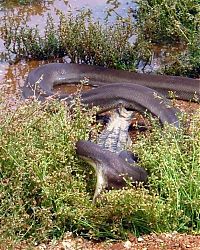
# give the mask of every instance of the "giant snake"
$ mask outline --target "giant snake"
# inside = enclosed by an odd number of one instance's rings
[[[50,63],[34,69],[30,72],[22,89],[22,94],[25,99],[33,96],[39,100],[45,100],[47,97],[55,95],[52,88],[63,83],[78,83],[85,78],[89,79],[89,84],[95,88],[81,94],[81,102],[90,106],[100,106],[100,113],[121,106],[130,110],[135,110],[143,113],[148,111],[154,116],[158,117],[162,125],[168,123],[178,128],[180,125],[178,115],[179,111],[173,107],[168,99],[170,97],[169,92],[172,91],[178,99],[199,101],[200,97],[200,80],[183,77],[174,76],[154,75],[135,73],[121,70],[109,69],[102,67],[85,65],[62,63]],[[80,140],[76,144],[76,151],[79,156],[85,159],[95,168],[97,175],[97,181],[96,188],[93,200],[94,201],[103,188],[120,188],[124,186],[128,177],[134,183],[147,181],[147,172],[133,161],[131,165],[127,162],[118,154],[111,152],[92,142]],[[70,102],[74,99],[74,95],[66,94],[59,94],[56,98]]]

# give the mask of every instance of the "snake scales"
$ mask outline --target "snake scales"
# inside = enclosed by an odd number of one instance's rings
[[[48,97],[54,95],[53,90],[54,86],[64,83],[77,83],[84,79],[85,77],[89,79],[89,84],[95,87],[95,88],[81,94],[81,102],[90,106],[100,106],[100,112],[106,111],[121,106],[131,110],[135,110],[141,112],[149,111],[152,115],[157,116],[162,124],[168,123],[176,127],[180,127],[178,116],[178,110],[173,107],[168,99],[169,95],[169,91],[173,91],[178,99],[187,100],[200,100],[200,80],[174,76],[154,75],[142,74],[124,71],[120,70],[108,69],[102,67],[63,63],[51,63],[38,67],[30,72],[22,89],[22,94],[24,98],[28,98],[34,96],[39,100],[43,100]],[[136,161],[131,166],[119,155],[104,149],[100,146],[89,141],[83,141],[81,140],[76,143],[76,151],[79,156],[85,159],[95,168],[97,175],[97,181],[96,188],[93,200],[94,201],[104,187],[113,188],[120,188],[125,185],[125,178],[128,177],[134,182],[147,182],[147,172],[142,168],[138,166]],[[73,99],[73,95],[65,94],[58,95],[58,99],[65,99],[68,103]]]

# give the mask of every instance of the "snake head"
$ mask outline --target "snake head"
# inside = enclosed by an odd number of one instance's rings
[[[147,181],[147,174],[146,170],[136,165],[136,163],[133,165],[128,164],[126,161],[116,154],[111,152],[92,142],[88,141],[81,140],[76,143],[76,150],[77,154],[92,166],[95,170],[97,178],[95,193],[94,192],[93,202],[95,202],[96,198],[100,195],[101,191],[106,188],[109,189],[119,189],[127,185],[127,180],[133,184],[136,185],[141,182],[146,183]]]

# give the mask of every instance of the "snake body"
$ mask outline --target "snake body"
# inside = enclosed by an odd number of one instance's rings
[[[184,100],[193,100],[195,92],[198,98],[200,98],[200,80],[192,79],[184,77],[156,75],[143,74],[125,71],[121,70],[109,69],[103,67],[95,66],[84,65],[63,63],[51,63],[39,67],[31,71],[29,74],[23,89],[23,94],[26,98],[33,95],[33,90],[36,82],[42,77],[42,78],[39,84],[40,88],[45,91],[47,95],[52,93],[53,86],[64,83],[74,83],[74,82],[78,83],[86,77],[89,79],[91,85],[96,86],[108,85],[110,83],[128,83],[142,85],[150,88],[157,91],[163,95],[168,97],[168,91],[172,91],[176,93],[177,98]],[[29,83],[29,86],[26,84]]]
[[[99,106],[101,112],[122,106],[128,109],[143,112],[147,110],[155,116],[159,117],[161,124],[168,123],[176,127],[180,127],[178,116],[178,111],[172,107],[170,101],[165,97],[169,97],[169,91],[174,91],[177,98],[185,100],[200,100],[200,80],[197,80],[183,77],[154,75],[149,75],[130,72],[120,70],[108,69],[101,67],[84,65],[61,63],[51,63],[38,67],[30,72],[22,89],[22,94],[25,99],[33,96],[40,100],[43,100],[48,97],[54,95],[53,89],[55,85],[70,83],[78,83],[85,78],[89,79],[89,84],[97,88],[95,88],[81,94],[81,101],[89,106]],[[100,146],[88,141],[78,141],[76,145],[77,154],[88,161],[95,168],[97,175],[97,181],[95,193],[93,200],[94,201],[104,187],[109,187],[120,188],[125,184],[123,176],[131,178],[133,182],[147,182],[147,172],[142,168],[137,166],[137,162],[133,161],[131,165],[123,160],[123,158],[105,149]],[[57,96],[58,99],[64,99],[70,103],[75,96],[67,94],[62,94]]]

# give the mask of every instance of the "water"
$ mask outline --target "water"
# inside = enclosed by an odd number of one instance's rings
[[[58,22],[58,18],[56,14],[56,10],[60,10],[65,13],[68,11],[76,12],[75,11],[81,8],[89,8],[93,11],[95,19],[102,19],[106,16],[105,12],[108,7],[106,4],[106,0],[71,0],[67,1],[61,0],[56,0],[52,1],[41,1],[37,3],[28,5],[19,5],[14,1],[7,1],[5,5],[5,3],[0,2],[0,18],[1,24],[3,23],[2,19],[4,15],[9,16],[11,19],[20,22],[25,19],[29,27],[34,27],[38,25],[40,32],[43,32],[46,22],[49,13],[53,18],[55,23]],[[9,84],[8,92],[15,93],[18,88],[22,86],[27,75],[30,70],[42,64],[48,63],[51,61],[21,61],[14,65],[9,65],[9,63],[2,60],[0,60],[0,84]],[[122,5],[119,11],[119,13],[123,15],[127,4],[126,1],[122,1]],[[0,53],[5,52],[4,42],[0,35]],[[0,32],[3,30],[0,24]]]
[[[1,25],[3,16],[8,16],[11,20],[15,20],[20,23],[24,19],[30,27],[35,27],[37,24],[41,33],[42,31],[43,33],[46,22],[49,13],[53,18],[55,23],[59,22],[56,13],[57,10],[61,10],[64,14],[68,11],[74,12],[81,8],[90,8],[93,12],[95,18],[101,21],[105,18],[108,7],[106,4],[106,0],[71,0],[67,1],[61,0],[55,0],[53,1],[39,1],[34,4],[26,5],[17,5],[15,1],[6,1],[6,5],[0,1],[0,33],[2,29]],[[21,61],[16,64],[11,65],[7,62],[0,59],[0,85],[5,84],[9,85],[8,92],[10,93],[14,93],[22,86],[27,75],[30,70],[42,64],[49,63],[49,60],[43,61]],[[152,71],[160,67],[160,66],[164,57],[166,61],[166,53],[170,54],[173,53],[173,49],[156,47],[155,50],[154,57],[150,66],[147,70]],[[118,12],[121,16],[125,15],[128,3],[127,4],[127,0],[121,0],[122,4]],[[5,52],[4,42],[0,35],[0,53]],[[59,62],[63,62],[60,59]]]

